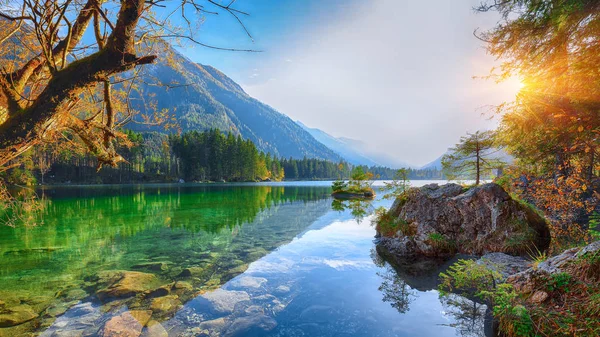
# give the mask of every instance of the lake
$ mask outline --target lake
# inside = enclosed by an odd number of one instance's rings
[[[224,336],[489,336],[485,306],[457,296],[441,299],[436,289],[438,269],[421,274],[392,267],[375,252],[375,231],[371,225],[371,211],[380,206],[389,207],[392,201],[378,198],[369,205],[367,214],[357,220],[351,209],[332,208],[329,182],[283,182],[285,183],[47,187],[43,189],[45,207],[35,226],[0,227],[0,336],[139,336]],[[424,185],[424,181],[414,181],[413,186]]]

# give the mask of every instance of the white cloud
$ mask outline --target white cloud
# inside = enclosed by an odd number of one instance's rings
[[[497,20],[493,14],[474,14],[472,8],[479,0],[437,0],[430,2],[402,0],[375,0],[359,3],[338,21],[313,27],[270,52],[273,56],[269,66],[260,70],[263,78],[277,77],[278,81],[254,81],[244,84],[249,93],[293,118],[336,135],[363,140],[375,149],[391,154],[414,164],[423,164],[433,159],[455,143],[464,132],[493,127],[495,122],[481,117],[482,107],[509,99],[514,92],[514,84],[499,86],[489,81],[473,80],[471,76],[487,74],[494,60],[485,54],[480,42],[471,35],[475,28],[491,26]]]

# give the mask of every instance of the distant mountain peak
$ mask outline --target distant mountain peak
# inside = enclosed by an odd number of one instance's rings
[[[372,150],[369,145],[360,140],[344,137],[335,137],[317,128],[312,128],[299,121],[295,122],[302,127],[314,137],[315,139],[331,149],[349,162],[356,165],[379,166],[384,166],[392,168],[396,168],[409,167],[409,165],[403,162],[391,157]]]

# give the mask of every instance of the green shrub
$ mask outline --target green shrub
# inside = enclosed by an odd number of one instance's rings
[[[456,251],[456,246],[455,242],[444,237],[441,233],[429,233],[427,243],[433,247],[437,251],[445,253],[452,253]]]
[[[572,277],[570,274],[563,272],[562,273],[552,274],[549,279],[546,283],[546,289],[551,292],[558,291],[564,292],[568,292],[569,288],[569,284],[571,283]]]
[[[394,236],[399,229],[398,224],[396,220],[384,207],[379,207],[375,212],[375,227],[378,233],[385,237],[390,237]]]
[[[440,273],[441,281],[439,289],[442,296],[446,296],[451,292],[457,292],[466,295],[471,295],[491,304],[493,314],[500,326],[500,330],[508,336],[515,337],[522,337],[535,336],[534,329],[531,316],[526,307],[521,304],[517,293],[512,285],[501,282],[501,274],[475,261],[465,260],[460,260],[450,267],[446,273]]]
[[[496,284],[500,282],[501,276],[499,272],[488,269],[485,265],[479,264],[475,261],[471,260],[460,260],[448,268],[446,272],[440,274],[440,285],[437,287],[442,295],[452,292],[464,293],[471,294],[485,301],[492,292],[495,288]]]
[[[335,192],[337,192],[345,190],[348,186],[348,185],[345,181],[341,180],[336,180],[338,181],[334,181],[332,185],[332,190]]]

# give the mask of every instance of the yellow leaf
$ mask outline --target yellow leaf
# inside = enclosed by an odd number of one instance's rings
[[[585,192],[587,190],[587,186],[585,184],[582,186],[582,190]]]
[[[583,126],[579,126],[578,131],[581,132],[585,129],[584,128]]]

